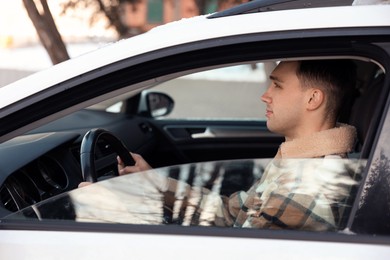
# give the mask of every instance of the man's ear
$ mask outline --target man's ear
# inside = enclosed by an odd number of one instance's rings
[[[321,90],[316,88],[312,88],[314,89],[309,90],[308,94],[307,103],[307,109],[311,111],[311,110],[315,110],[319,108],[324,102],[325,98],[324,92]]]

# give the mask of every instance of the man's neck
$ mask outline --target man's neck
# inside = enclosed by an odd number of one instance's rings
[[[333,128],[336,126],[336,122],[334,122],[324,121],[324,122],[316,124],[306,124],[306,126],[296,130],[295,132],[285,136],[285,140],[288,141],[307,137],[319,132]]]

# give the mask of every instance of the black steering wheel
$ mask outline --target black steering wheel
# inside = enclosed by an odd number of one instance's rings
[[[97,182],[98,178],[95,165],[95,156],[98,148],[97,143],[104,140],[105,148],[109,149],[118,155],[122,160],[126,166],[130,166],[135,164],[135,163],[128,150],[125,146],[120,140],[107,130],[101,129],[92,129],[86,133],[82,140],[80,152],[80,159],[82,174],[84,181],[91,182]],[[117,171],[112,171],[114,172],[113,177],[118,175]]]

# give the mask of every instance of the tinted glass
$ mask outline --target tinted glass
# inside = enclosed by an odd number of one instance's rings
[[[355,220],[353,224],[353,230],[360,233],[377,234],[390,234],[390,144],[390,113],[388,113],[374,154],[372,162],[369,169],[368,175],[363,188],[362,195],[359,202],[358,209]]]
[[[252,228],[269,228],[278,229],[282,228],[317,231],[328,231],[342,228],[350,201],[349,192],[357,183],[350,177],[361,172],[363,161],[329,158],[327,159],[293,159],[273,161],[268,160],[239,160],[235,161],[199,163],[157,169],[146,172],[127,175],[99,182],[44,201],[7,217],[9,219],[25,217],[32,219],[66,219],[71,221],[159,225],[174,224],[185,226],[229,226]]]

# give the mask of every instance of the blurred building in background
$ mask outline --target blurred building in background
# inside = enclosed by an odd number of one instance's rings
[[[35,29],[24,7],[22,0],[0,0],[0,87],[40,70],[53,66],[45,50],[41,45]],[[120,1],[119,17],[122,24],[128,28],[127,38],[147,31],[156,26],[182,19],[213,12],[231,7],[241,2],[245,2],[249,0],[207,0],[203,1],[195,0],[141,0],[135,4],[131,4],[125,1]],[[67,47],[70,57],[74,57],[95,49],[110,42],[116,41],[119,37],[117,32],[110,24],[106,16],[96,14],[96,5],[85,8],[79,8],[68,10],[64,12],[61,4],[70,0],[47,0],[52,14],[58,29]],[[93,17],[93,23],[90,22]]]
[[[178,20],[195,16],[206,13],[211,13],[216,11],[219,9],[218,4],[218,0],[203,1],[205,2],[204,10],[199,10],[199,6],[196,4],[196,0],[141,0],[138,4],[134,5],[127,3],[123,3],[123,9],[122,22],[134,31],[134,35],[146,31],[156,26]]]

